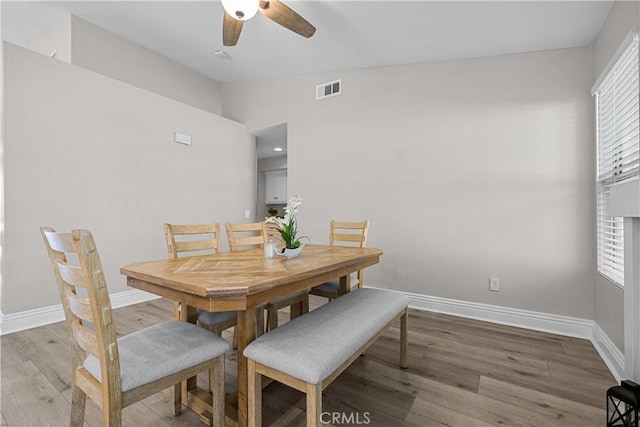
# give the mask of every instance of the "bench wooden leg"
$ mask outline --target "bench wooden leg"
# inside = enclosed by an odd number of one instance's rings
[[[400,345],[400,364],[401,368],[407,368],[408,366],[407,362],[408,340],[408,308],[405,308],[403,315],[401,316]]]
[[[318,384],[311,384],[307,383],[306,389],[306,403],[307,423],[307,427],[318,427],[322,425],[321,421],[322,405],[322,383]]]
[[[172,401],[173,399],[172,412],[174,416],[176,416],[180,415],[182,407],[182,401],[181,397],[182,385],[181,383],[178,383],[173,386],[172,391]]]
[[[255,361],[249,359],[247,360],[248,374],[248,418],[247,422],[249,427],[258,427],[262,426],[262,375],[256,372]]]

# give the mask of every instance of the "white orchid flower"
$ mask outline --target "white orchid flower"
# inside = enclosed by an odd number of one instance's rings
[[[283,218],[279,218],[274,216],[265,218],[265,222],[272,224],[275,224],[281,236],[286,248],[295,249],[301,245],[300,240],[305,237],[308,241],[308,237],[304,236],[297,238],[297,228],[295,222],[295,214],[298,213],[298,207],[302,204],[303,200],[299,195],[294,195],[288,202],[285,208],[284,207],[285,214]]]

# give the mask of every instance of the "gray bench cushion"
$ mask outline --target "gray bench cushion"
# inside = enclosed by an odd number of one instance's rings
[[[181,321],[168,321],[136,332],[117,339],[121,371],[121,391],[127,391],[220,356],[231,349],[229,343],[212,333],[200,327]],[[84,368],[99,381],[101,381],[100,359],[90,354],[84,361]]]
[[[382,329],[409,304],[407,297],[399,293],[377,289],[364,288],[355,290],[296,319],[258,338],[245,348],[244,355],[248,358],[311,384],[318,384],[330,375]]]
[[[203,310],[198,310],[198,321],[205,325],[216,325],[220,323],[225,322],[229,320],[236,319],[238,313],[234,311],[224,312],[211,312]]]

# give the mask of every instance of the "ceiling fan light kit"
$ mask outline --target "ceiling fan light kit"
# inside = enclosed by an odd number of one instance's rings
[[[226,12],[234,18],[239,20],[244,21],[251,19],[257,13],[259,4],[259,0],[221,0],[223,6]]]
[[[304,37],[308,38],[314,35],[316,30],[315,27],[290,8],[278,0],[221,0],[225,11],[223,22],[223,46],[235,46],[239,38],[244,21],[248,20],[254,16],[258,11],[269,19],[290,30]]]

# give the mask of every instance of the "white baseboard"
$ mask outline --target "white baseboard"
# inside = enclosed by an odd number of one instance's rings
[[[592,339],[594,322],[591,320],[511,308],[472,302],[404,292],[411,300],[410,306],[417,309],[431,311],[511,326],[585,339]]]
[[[64,314],[61,303],[56,305],[4,315],[4,313],[0,313],[0,335],[4,335],[36,327],[58,322],[64,320]],[[139,303],[158,298],[158,296],[139,290],[131,290],[112,294],[110,295],[112,307],[117,308]]]
[[[617,382],[619,382],[624,379],[625,367],[625,358],[623,353],[602,329],[598,324],[594,323],[593,334],[591,341]]]
[[[410,299],[410,307],[415,309],[435,312],[511,326],[527,329],[590,340],[614,377],[618,382],[623,378],[625,362],[624,354],[618,348],[604,331],[592,320],[557,315],[458,300],[444,298],[406,292],[401,292]]]

